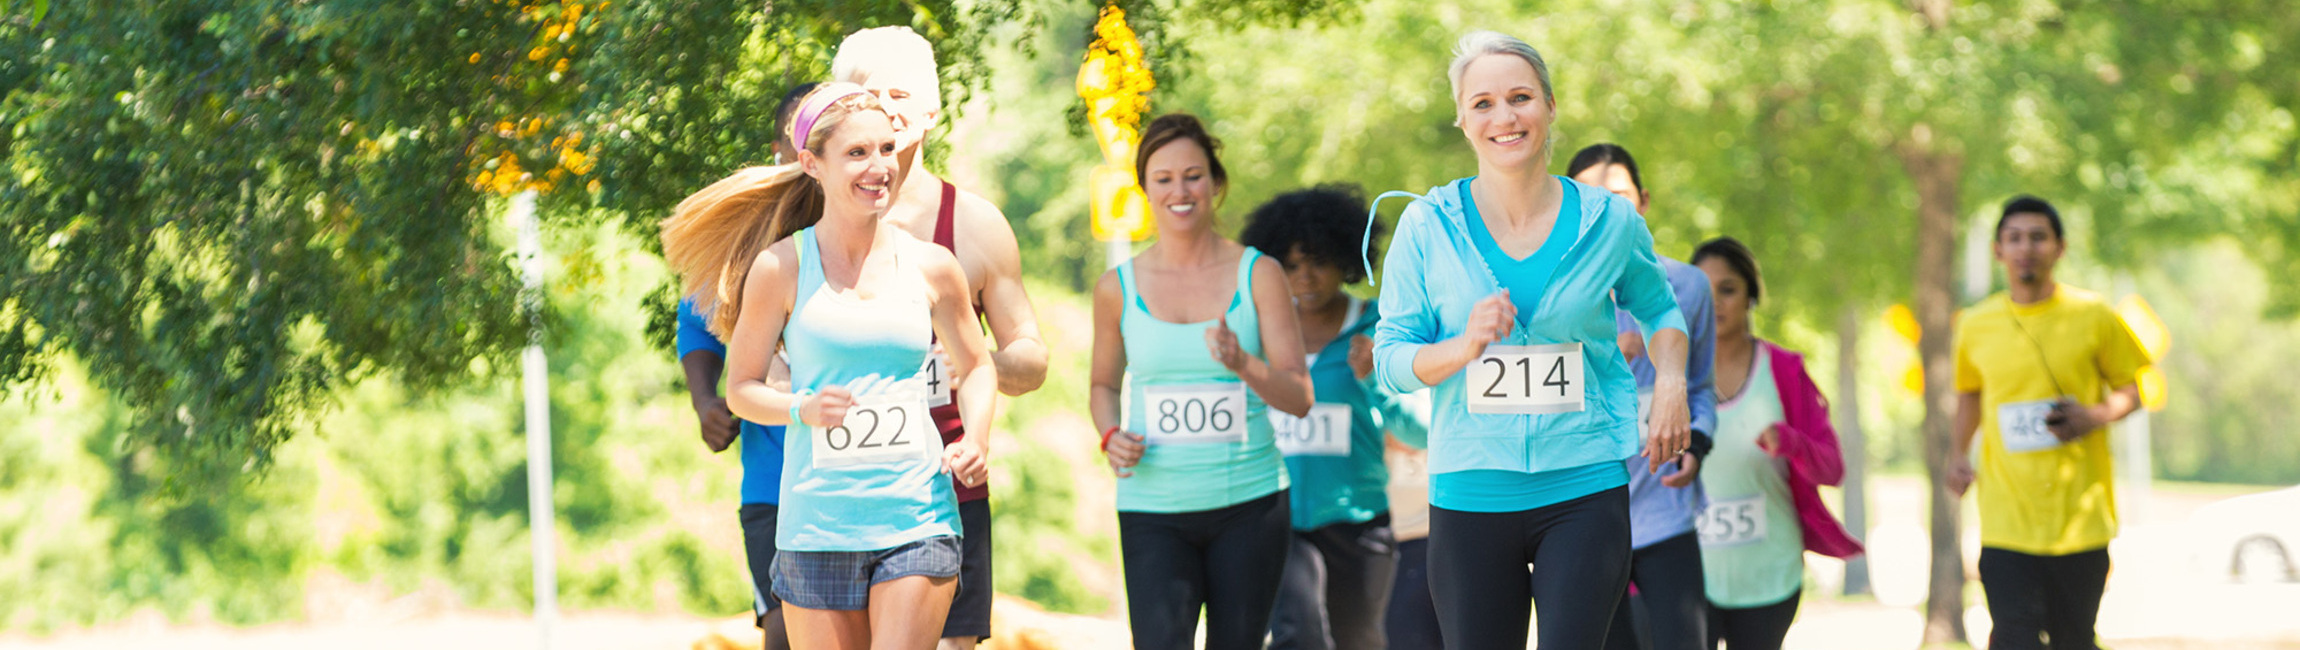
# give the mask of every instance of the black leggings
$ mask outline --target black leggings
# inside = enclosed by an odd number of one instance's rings
[[[1389,650],[1436,650],[1443,647],[1440,629],[1428,579],[1428,539],[1424,537],[1399,543],[1399,560],[1392,594],[1384,617]]]
[[[1137,650],[1191,650],[1201,607],[1206,613],[1206,650],[1261,649],[1285,566],[1291,534],[1287,491],[1281,490],[1267,496],[1215,510],[1180,513],[1119,512],[1119,524],[1130,624],[1134,646]]]
[[[1449,650],[1477,650],[1526,647],[1530,598],[1539,614],[1538,646],[1544,650],[1598,650],[1603,647],[1609,622],[1626,586],[1630,556],[1627,488],[1620,487],[1533,510],[1501,513],[1462,512],[1432,506],[1429,563],[1431,588],[1446,646]],[[1530,581],[1524,571],[1528,563],[1534,565]]]
[[[1636,587],[1636,594],[1624,598],[1622,605],[1616,608],[1606,646],[1610,650],[1700,650],[1707,637],[1707,601],[1700,547],[1695,533],[1689,532],[1632,551],[1630,580]]]
[[[1312,531],[1292,533],[1291,548],[1272,621],[1270,650],[1378,650],[1385,647],[1384,615],[1397,569],[1397,548],[1387,512],[1363,523],[1335,523]]]
[[[1707,649],[1716,650],[1721,640],[1730,650],[1780,650],[1798,609],[1802,593],[1793,593],[1785,600],[1777,603],[1748,608],[1727,608],[1711,606],[1708,621]]]
[[[1978,567],[1993,624],[1989,646],[1993,650],[2041,650],[2048,647],[2039,634],[2048,635],[2050,650],[2096,650],[2095,625],[2111,562],[2106,548],[2060,556],[2040,556],[1984,546],[1979,557]]]

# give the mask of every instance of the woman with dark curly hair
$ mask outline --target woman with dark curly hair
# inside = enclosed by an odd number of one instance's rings
[[[1389,475],[1384,463],[1385,429],[1416,446],[1426,445],[1426,422],[1403,407],[1397,395],[1373,384],[1372,332],[1379,311],[1341,289],[1367,280],[1366,205],[1361,190],[1351,185],[1325,185],[1280,195],[1255,210],[1239,239],[1282,264],[1293,301],[1317,401],[1306,419],[1273,413],[1272,426],[1290,478],[1291,535],[1285,572],[1271,626],[1273,650],[1385,647],[1384,614],[1396,566],[1397,546],[1385,491]]]

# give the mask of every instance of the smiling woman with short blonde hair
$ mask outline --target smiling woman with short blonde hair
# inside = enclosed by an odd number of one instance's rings
[[[1524,647],[1530,597],[1541,610],[1540,647],[1597,650],[1627,581],[1629,535],[1626,460],[1642,452],[1653,465],[1677,456],[1689,442],[1686,380],[1687,327],[1653,251],[1651,235],[1630,204],[1604,190],[1546,173],[1557,114],[1546,62],[1532,46],[1501,33],[1477,32],[1462,37],[1450,70],[1458,125],[1477,157],[1479,174],[1433,188],[1406,209],[1384,261],[1374,373],[1388,389],[1403,392],[1434,387],[1429,463],[1432,476],[1429,575],[1447,648]],[[1629,309],[1652,339],[1647,348],[1659,371],[1648,434],[1640,441],[1637,387],[1615,340],[1616,307]]]

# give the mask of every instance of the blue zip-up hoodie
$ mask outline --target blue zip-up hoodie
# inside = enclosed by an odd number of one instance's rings
[[[1652,333],[1664,329],[1688,330],[1669,282],[1655,255],[1652,237],[1644,221],[1626,200],[1599,187],[1579,185],[1581,219],[1575,238],[1533,314],[1521,312],[1511,338],[1496,344],[1582,343],[1587,382],[1583,411],[1557,414],[1472,414],[1466,409],[1466,372],[1459,372],[1434,387],[1429,465],[1432,474],[1484,469],[1532,473],[1623,460],[1637,453],[1642,443],[1637,424],[1636,383],[1615,340],[1614,310],[1625,307]],[[1412,361],[1422,346],[1460,336],[1475,302],[1500,291],[1500,283],[1473,243],[1460,197],[1469,178],[1433,188],[1405,209],[1385,259],[1380,286],[1380,322],[1376,329],[1376,373],[1385,388],[1402,393],[1429,387],[1415,376]]]

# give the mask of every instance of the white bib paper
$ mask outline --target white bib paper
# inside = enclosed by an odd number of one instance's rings
[[[1144,387],[1143,392],[1146,411],[1144,415],[1146,443],[1152,445],[1244,442],[1248,427],[1246,416],[1246,387],[1241,383],[1208,383],[1202,384]]]
[[[2007,451],[2018,452],[2037,451],[2057,447],[2065,443],[2051,432],[2045,421],[2057,400],[2038,400],[1999,405],[1997,422],[2001,439]]]
[[[1315,403],[1307,417],[1296,417],[1273,409],[1269,412],[1278,448],[1284,456],[1331,456],[1346,457],[1350,455],[1353,430],[1350,407],[1343,404]]]
[[[1485,354],[1468,366],[1467,411],[1482,414],[1548,414],[1578,412],[1584,410],[1584,361],[1580,342],[1526,346],[1488,345]]]
[[[950,363],[947,355],[937,352],[928,356],[925,369],[929,394],[927,405],[933,408],[939,408],[951,404],[953,400],[953,387],[950,376]]]
[[[1700,545],[1706,548],[1736,546],[1764,541],[1767,534],[1767,504],[1762,494],[1729,500],[1714,501],[1697,516],[1696,525]]]
[[[820,467],[838,467],[871,464],[887,464],[924,459],[937,459],[943,448],[943,443],[928,411],[926,400],[915,397],[891,398],[881,395],[856,396],[841,425],[813,431],[811,444],[814,465]]]

